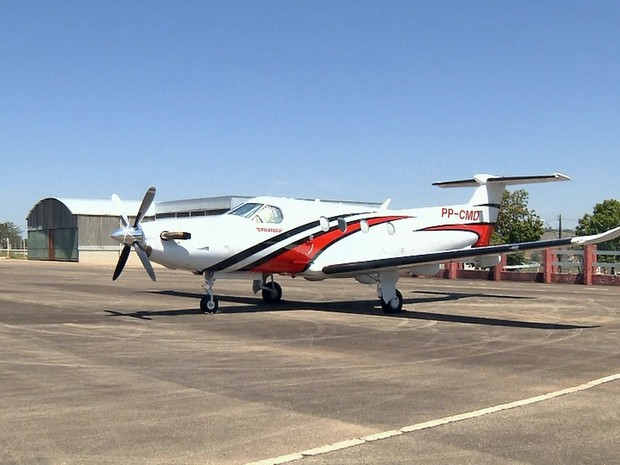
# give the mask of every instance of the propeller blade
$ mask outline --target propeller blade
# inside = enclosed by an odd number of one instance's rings
[[[113,232],[111,237],[118,242],[125,244],[120,256],[113,275],[113,280],[116,280],[122,272],[127,262],[131,249],[132,244],[147,273],[154,282],[156,277],[152,266],[147,253],[142,247],[150,248],[145,242],[145,237],[140,224],[144,218],[154,199],[156,191],[156,187],[150,187],[147,191],[143,199],[135,219],[133,227],[131,227],[127,216],[124,210],[121,199],[118,195],[112,194],[111,198],[121,217],[123,223],[123,227]]]
[[[129,245],[125,245],[122,251],[116,266],[113,276],[113,280],[115,280],[119,277],[125,266],[130,252],[131,248]]]
[[[147,191],[144,197],[141,205],[137,214],[134,224],[134,228],[138,226],[146,214],[152,203],[155,196],[156,191],[156,187],[150,187]]]
[[[134,243],[134,248],[147,273],[152,280],[152,281],[156,281],[156,276],[154,270],[146,253],[143,249],[139,247],[137,243]]]
[[[112,200],[118,213],[122,219],[125,227],[129,226],[129,221],[124,209],[122,202],[120,198],[117,194],[113,193],[111,197]]]

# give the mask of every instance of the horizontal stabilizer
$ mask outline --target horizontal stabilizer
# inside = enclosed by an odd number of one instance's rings
[[[470,179],[447,181],[442,181],[434,182],[433,185],[444,188],[461,187],[475,187],[486,184],[499,184],[508,185],[527,184],[549,182],[567,181],[571,178],[561,173],[552,173],[554,174],[523,176],[497,176],[485,174],[479,174]]]

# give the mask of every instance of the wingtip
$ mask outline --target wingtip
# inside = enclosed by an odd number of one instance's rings
[[[585,245],[596,244],[613,240],[620,237],[620,226],[607,231],[600,234],[585,236],[577,236],[573,238],[571,242],[578,245]]]
[[[554,173],[554,177],[555,176],[557,180],[562,181],[569,181],[571,180],[570,176],[568,176],[562,173]]]

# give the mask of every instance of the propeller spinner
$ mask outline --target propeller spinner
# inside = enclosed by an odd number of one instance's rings
[[[140,224],[151,205],[154,199],[156,191],[156,187],[150,187],[147,191],[143,199],[135,219],[133,226],[130,225],[128,218],[123,208],[122,202],[118,195],[112,194],[112,200],[120,213],[122,225],[122,227],[112,233],[111,237],[116,241],[124,245],[124,246],[116,266],[112,279],[115,280],[120,276],[127,262],[132,246],[136,252],[149,277],[154,281],[156,280],[155,273],[148,257],[146,244],[144,242],[144,234]]]

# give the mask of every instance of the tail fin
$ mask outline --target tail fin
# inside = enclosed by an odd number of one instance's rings
[[[569,176],[559,173],[544,175],[522,176],[498,176],[486,174],[476,174],[473,179],[434,182],[433,185],[445,188],[460,187],[477,187],[468,204],[473,207],[486,207],[490,208],[490,215],[489,222],[493,224],[497,221],[497,217],[504,189],[509,185],[541,183],[546,182],[557,182],[570,180]]]

